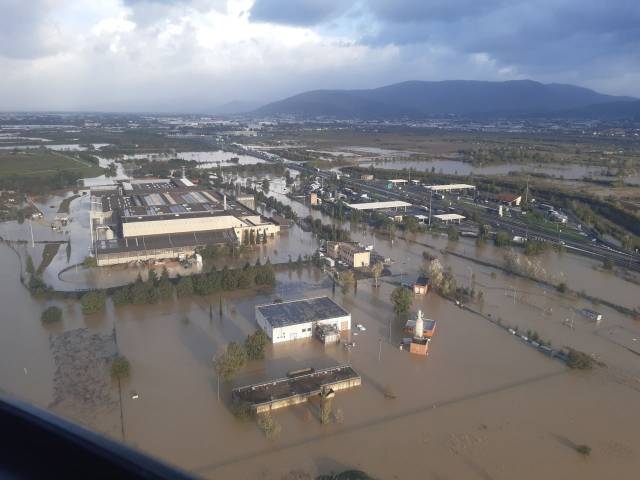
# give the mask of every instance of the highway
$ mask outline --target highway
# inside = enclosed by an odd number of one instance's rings
[[[586,241],[580,242],[565,236],[561,233],[551,234],[531,226],[512,217],[499,217],[480,210],[478,214],[481,223],[486,224],[494,229],[507,231],[514,235],[545,240],[553,244],[562,244],[569,251],[601,261],[608,257],[614,264],[640,272],[640,255],[618,250],[606,245]],[[429,198],[426,190],[419,186],[409,186],[407,190],[390,190],[370,182],[348,178],[343,175],[341,179],[343,183],[353,188],[357,188],[363,192],[374,193],[390,200],[401,200],[409,202],[417,206],[429,206]],[[287,162],[286,167],[325,178],[331,177],[334,173],[304,166],[296,162]],[[446,210],[449,206],[444,204],[434,196],[432,200],[432,207],[434,211],[438,209]]]

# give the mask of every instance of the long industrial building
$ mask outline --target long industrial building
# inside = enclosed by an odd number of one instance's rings
[[[177,258],[194,254],[198,248],[216,244],[239,244],[256,242],[279,233],[280,227],[255,211],[252,197],[235,199],[215,191],[198,187],[186,179],[123,182],[110,189],[91,189],[91,235],[98,266],[150,260]]]
[[[310,372],[299,375],[292,375],[287,377],[256,384],[236,388],[232,390],[232,401],[240,403],[245,403],[257,414],[302,403],[308,401],[311,397],[320,395],[322,389],[330,389],[334,391],[343,390],[361,385],[361,377],[350,365],[341,365],[320,370],[310,369]]]

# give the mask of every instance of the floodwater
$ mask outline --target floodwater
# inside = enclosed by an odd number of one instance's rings
[[[363,167],[372,165],[376,168],[387,169],[414,169],[418,171],[432,171],[440,174],[459,175],[464,176],[473,174],[480,175],[506,175],[512,172],[521,173],[542,174],[569,180],[577,180],[589,177],[609,179],[613,177],[606,177],[607,168],[580,164],[557,164],[545,163],[537,164],[515,163],[506,163],[493,165],[477,166],[459,160],[443,159],[437,160],[400,160],[390,161],[386,160],[364,161],[359,164]],[[631,184],[640,184],[640,176],[633,175],[625,177],[625,182]]]
[[[0,146],[0,149],[12,150],[15,149],[21,150],[28,149],[35,149],[43,147],[53,150],[58,151],[74,151],[72,152],[81,151],[87,151],[88,149],[85,145],[75,144],[36,144],[34,145],[22,145]],[[107,143],[93,143],[94,150],[99,150],[103,147],[111,145]],[[37,139],[26,139],[28,140],[32,140],[51,141],[44,139]]]
[[[127,155],[122,156],[125,159],[147,159],[158,161],[166,161],[171,159],[178,158],[190,161],[195,161],[201,164],[200,168],[210,168],[217,167],[219,163],[221,166],[238,165],[245,165],[265,163],[265,160],[252,156],[244,154],[239,154],[222,150],[216,151],[190,152],[181,152],[169,154],[167,153],[143,153]],[[234,158],[238,158],[238,162],[230,161]]]
[[[335,300],[352,313],[352,323],[366,325],[366,332],[353,331],[348,339],[357,343],[352,351],[307,340],[268,347],[265,361],[249,363],[232,383],[220,383],[220,399],[211,360],[230,341],[241,341],[257,328],[253,307],[277,298],[290,299],[333,294],[329,277],[311,266],[277,273],[276,289],[223,293],[223,317],[218,314],[219,295],[170,301],[151,306],[115,307],[109,302],[105,313],[83,316],[77,303],[33,299],[18,281],[18,256],[5,245],[0,245],[0,298],[4,307],[0,317],[0,389],[44,407],[50,406],[56,383],[50,336],[80,328],[103,334],[116,330],[117,348],[132,362],[132,376],[122,387],[123,424],[118,409],[104,407],[90,417],[85,406],[67,402],[53,410],[206,478],[255,478],[278,479],[296,468],[314,474],[358,467],[379,478],[595,478],[608,474],[631,479],[640,466],[639,419],[633,413],[640,399],[640,364],[632,340],[640,338],[640,326],[611,309],[552,291],[536,283],[441,252],[447,248],[484,261],[500,263],[505,252],[489,245],[479,248],[471,241],[448,242],[444,237],[421,234],[393,240],[372,233],[369,229],[345,223],[355,240],[373,244],[381,255],[394,259],[393,276],[383,278],[378,289],[362,279],[354,292],[335,291]],[[597,356],[608,366],[589,373],[572,372],[481,317],[460,308],[434,294],[414,298],[413,313],[419,308],[438,322],[428,358],[417,358],[395,348],[404,333],[387,300],[396,282],[412,282],[425,265],[421,254],[425,250],[441,259],[462,285],[483,290],[484,300],[470,306],[511,325],[534,330],[557,346],[569,345]],[[280,437],[269,442],[252,423],[237,422],[228,410],[231,387],[282,376],[289,370],[310,366],[321,367],[350,362],[361,375],[363,386],[336,394],[335,409],[342,411],[343,423],[322,426],[308,404],[275,412],[274,419],[283,426]],[[596,269],[592,261],[569,254],[551,252],[540,258],[550,277],[564,279],[570,287],[629,306],[634,304],[638,286]],[[249,257],[273,255],[272,260],[312,252],[318,240],[295,227],[267,245],[256,247]],[[82,196],[71,202],[72,258],[80,258],[87,200]],[[270,192],[302,215],[311,214],[327,223],[333,220],[284,195],[282,179],[272,178]],[[40,312],[52,302],[64,309],[63,324],[50,328],[40,324]],[[30,235],[29,225],[10,223],[0,224],[0,236],[23,240]],[[605,314],[600,326],[588,321],[574,311],[588,306]],[[37,203],[50,219],[62,197],[52,197]],[[56,237],[47,226],[33,223],[35,240]],[[585,460],[571,446],[589,444],[594,452]],[[37,265],[40,247],[21,244],[19,252],[32,254]],[[64,283],[87,282],[86,274],[71,272]],[[53,272],[66,263],[66,252],[61,260],[56,258],[50,267]],[[394,390],[396,399],[385,398],[384,389]],[[122,269],[103,269],[119,276]],[[572,329],[565,321],[573,315]]]

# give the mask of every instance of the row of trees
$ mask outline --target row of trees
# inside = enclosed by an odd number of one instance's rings
[[[271,286],[275,284],[275,272],[271,263],[268,259],[266,265],[261,265],[259,261],[252,266],[247,263],[242,269],[231,269],[213,270],[209,272],[173,279],[169,279],[168,272],[164,269],[159,278],[154,271],[150,271],[148,279],[144,282],[140,275],[135,282],[112,290],[111,295],[115,306],[130,304],[150,304],[173,298],[174,292],[180,297],[186,297],[192,295],[208,295],[216,292],[250,288],[257,286]],[[84,294],[81,298],[83,312],[87,314],[98,312],[104,309],[108,291],[102,290],[94,290]]]
[[[286,205],[281,202],[274,197],[267,196],[264,192],[260,191],[256,191],[255,194],[256,201],[265,204],[267,208],[274,210],[279,214],[285,218],[290,219],[294,221],[298,221],[298,216],[296,212],[292,209],[290,205]]]
[[[310,215],[305,217],[304,221],[311,231],[321,239],[333,241],[350,241],[350,233],[347,231],[333,224],[330,225],[321,223],[323,222],[319,219],[315,219]]]

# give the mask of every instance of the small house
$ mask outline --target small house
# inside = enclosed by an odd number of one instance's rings
[[[421,276],[414,282],[413,286],[413,290],[414,294],[419,295],[424,295],[428,293],[429,279],[425,276]]]

